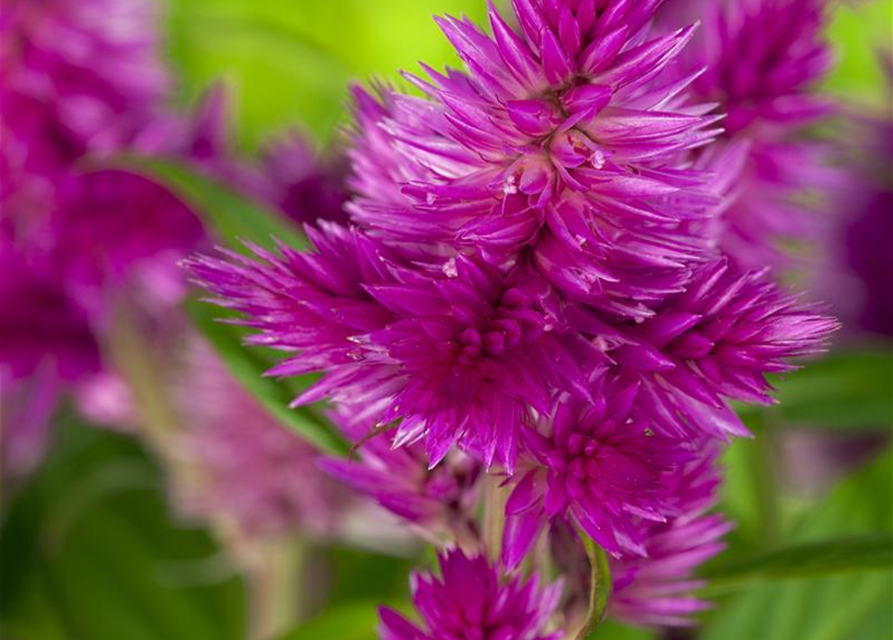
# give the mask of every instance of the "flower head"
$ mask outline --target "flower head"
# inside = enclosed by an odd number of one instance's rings
[[[156,301],[178,301],[185,292],[184,279],[176,265],[177,261],[199,246],[205,233],[197,217],[186,204],[161,185],[138,174],[120,170],[104,170],[71,176],[58,184],[59,204],[47,224],[46,235],[53,239],[55,258],[71,286],[80,288],[83,296],[90,296],[89,291],[98,287],[117,286],[141,280]]]
[[[51,414],[64,390],[78,380],[96,373],[101,367],[100,351],[87,312],[65,287],[52,263],[42,255],[20,252],[4,234],[0,234],[0,358],[0,406],[2,410],[2,464],[5,480],[23,475],[40,459],[47,445]]]
[[[829,4],[826,0],[749,0],[742,2],[728,2],[724,0],[709,0],[705,7],[709,17],[705,22],[701,46],[694,49],[699,53],[696,64],[707,70],[694,81],[693,88],[707,100],[715,102],[728,114],[725,123],[726,135],[733,136],[750,127],[797,125],[826,113],[831,103],[811,92],[815,84],[830,70],[833,59],[831,48],[822,38]]]
[[[549,619],[556,609],[561,593],[561,583],[556,583],[541,589],[536,575],[525,581],[521,577],[506,578],[482,556],[468,557],[460,550],[450,550],[440,555],[441,578],[416,574],[412,578],[413,602],[424,623],[419,627],[391,609],[381,609],[380,637],[385,640],[557,640],[563,634],[559,631],[547,632]]]
[[[724,252],[744,268],[784,265],[791,258],[781,246],[781,241],[814,242],[817,238],[817,205],[806,204],[808,195],[817,201],[827,200],[828,185],[837,181],[826,145],[807,139],[802,127],[833,111],[833,103],[814,88],[832,66],[832,48],[822,39],[830,4],[825,0],[750,0],[739,2],[708,0],[698,3],[708,16],[699,39],[689,49],[680,74],[699,67],[706,70],[692,85],[692,90],[702,100],[716,103],[718,112],[725,113],[723,143],[747,143],[751,151],[741,174],[724,195],[729,204],[720,218],[720,245]]]

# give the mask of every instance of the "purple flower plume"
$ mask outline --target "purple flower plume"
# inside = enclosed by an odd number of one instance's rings
[[[563,634],[559,631],[547,631],[547,624],[558,604],[562,587],[561,582],[540,588],[536,574],[525,581],[519,577],[503,577],[497,567],[491,566],[483,555],[469,557],[459,550],[450,550],[439,555],[441,577],[416,574],[412,576],[412,600],[423,622],[419,627],[391,609],[380,609],[381,623],[378,633],[383,640],[464,640],[473,638],[483,640],[558,640]]]
[[[514,0],[512,21],[490,8],[490,35],[467,20],[445,18],[438,21],[468,70],[438,72],[425,66],[429,80],[407,76],[425,97],[406,96],[386,87],[354,90],[356,124],[352,132],[349,227],[322,221],[306,229],[314,251],[252,249],[254,256],[198,257],[187,262],[194,278],[214,295],[213,302],[244,314],[240,322],[256,330],[248,344],[271,346],[287,354],[269,375],[323,374],[295,403],[333,401],[343,433],[358,444],[358,461],[323,461],[326,470],[425,530],[450,533],[472,513],[477,473],[499,474],[509,488],[502,553],[505,568],[517,568],[544,529],[567,532],[579,551],[579,535],[589,536],[611,554],[617,577],[614,614],[633,621],[678,624],[704,604],[690,597],[692,568],[718,551],[727,524],[711,514],[717,480],[712,465],[720,441],[748,433],[728,402],[772,403],[769,375],[794,370],[792,359],[820,352],[837,324],[757,271],[746,271],[738,255],[726,256],[738,211],[775,185],[787,207],[795,187],[813,180],[812,147],[783,133],[823,111],[799,81],[768,68],[777,62],[816,79],[826,67],[823,46],[815,46],[817,13],[810,12],[786,52],[779,24],[763,31],[757,5],[790,19],[794,7],[812,10],[817,0],[766,0],[714,23],[750,32],[756,41],[747,70],[728,69],[727,47],[746,40],[722,39],[716,56],[710,32],[696,45],[713,57],[681,56],[694,31],[690,26],[662,34],[649,28],[658,0]],[[425,624],[418,626],[387,610],[381,614],[384,640],[550,639],[543,625],[556,606],[557,590],[503,577],[483,559],[452,552],[441,558],[443,579],[416,577],[413,599]],[[715,142],[724,108],[736,114],[731,132]],[[770,246],[756,216],[753,242]],[[729,92],[710,89],[731,77]]]
[[[147,0],[44,0],[7,0],[0,8],[0,61],[5,72],[0,95],[0,119],[3,123],[4,142],[0,160],[4,175],[4,197],[29,191],[32,197],[51,188],[53,174],[86,153],[104,153],[118,149],[147,122],[159,99],[165,96],[170,84],[157,50],[157,5]]]
[[[662,37],[650,37],[643,28],[660,2],[623,0],[599,2],[517,0],[512,6],[520,31],[515,30],[491,7],[491,36],[467,20],[445,18],[437,20],[468,68],[468,73],[450,70],[443,74],[425,66],[431,81],[407,76],[428,98],[414,98],[381,88],[381,101],[358,89],[352,188],[360,195],[350,206],[353,218],[390,242],[408,245],[441,241],[456,247],[479,247],[494,262],[522,248],[532,247],[536,263],[554,284],[574,295],[594,298],[611,307],[613,297],[651,299],[682,282],[686,268],[709,243],[705,238],[683,231],[683,223],[709,217],[718,201],[704,189],[709,175],[686,164],[683,152],[708,143],[719,131],[711,127],[720,117],[703,115],[713,107],[688,104],[683,91],[697,73],[681,80],[661,80],[661,72],[674,60],[693,34],[691,26]]]

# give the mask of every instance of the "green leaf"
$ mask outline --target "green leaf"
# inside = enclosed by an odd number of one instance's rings
[[[297,249],[302,249],[308,246],[307,240],[295,225],[276,213],[265,209],[260,204],[233,191],[216,181],[190,168],[184,164],[166,160],[129,158],[124,162],[158,181],[192,205],[193,210],[202,218],[208,228],[213,230],[216,239],[225,243],[232,250],[249,253],[241,241],[248,240],[266,248],[273,248],[275,238]]]
[[[806,580],[774,581],[756,585],[730,599],[709,616],[702,638],[706,640],[789,640],[793,638],[800,640],[887,640],[893,624],[893,612],[889,605],[893,595],[893,574],[887,561],[883,572],[853,573]],[[851,536],[865,540],[892,536],[893,497],[890,479],[893,472],[893,458],[889,451],[852,477],[841,482],[829,496],[803,519],[791,537],[790,544],[817,549],[832,536]],[[867,563],[872,553],[867,549],[853,556],[853,563]],[[838,565],[845,561],[837,556],[832,562]],[[882,562],[887,551],[882,551],[877,557]]]
[[[168,514],[158,472],[134,444],[119,436],[69,424],[61,428],[61,437],[48,461],[11,504],[0,535],[0,556],[3,562],[3,579],[0,583],[0,625],[18,637],[31,639],[80,638],[96,640],[242,640],[245,623],[245,602],[242,584],[229,569],[210,576],[195,569],[217,557],[218,549],[206,533],[174,524]]]
[[[822,359],[805,363],[804,368],[774,382],[779,390],[775,394],[780,403],[768,411],[769,415],[786,425],[835,429],[875,429],[888,430],[893,422],[893,352],[886,345],[859,350],[835,352]],[[740,412],[744,416],[752,416],[762,409],[745,408]]]
[[[867,534],[799,544],[750,557],[713,565],[702,573],[703,577],[711,581],[711,587],[733,585],[738,586],[760,581],[824,576],[833,574],[866,571],[887,571],[893,564],[893,537],[886,534]]]
[[[379,635],[375,632],[378,622],[377,606],[373,603],[367,602],[356,602],[328,610],[297,628],[283,635],[279,640],[317,640],[328,638],[343,640],[377,640]]]
[[[244,346],[243,339],[246,333],[245,328],[222,321],[219,308],[203,302],[192,300],[186,303],[186,308],[196,327],[215,349],[236,379],[240,381],[271,415],[287,427],[293,430],[324,451],[342,456],[348,452],[348,445],[331,424],[311,407],[289,408],[291,401],[312,381],[306,378],[275,379],[264,374],[274,363],[264,356],[267,352],[259,348]]]

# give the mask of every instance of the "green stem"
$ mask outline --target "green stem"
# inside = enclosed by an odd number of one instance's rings
[[[612,588],[612,579],[608,557],[604,550],[598,545],[582,530],[578,528],[578,534],[590,563],[590,588],[588,612],[578,632],[574,635],[575,640],[585,640],[598,626],[603,620]]]
[[[504,515],[505,503],[505,491],[500,487],[501,481],[499,477],[494,475],[487,475],[484,482],[484,508],[483,539],[486,551],[491,559],[495,560],[499,558],[505,521]]]

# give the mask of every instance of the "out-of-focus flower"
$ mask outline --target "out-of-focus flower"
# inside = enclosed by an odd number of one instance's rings
[[[173,489],[184,513],[200,520],[221,519],[251,537],[267,537],[293,533],[297,531],[318,535],[330,533],[337,524],[340,505],[344,504],[344,492],[317,467],[318,450],[279,423],[235,380],[206,344],[194,338],[187,350],[187,361],[173,392],[183,422],[171,451],[191,470]]]
[[[692,36],[692,27],[651,39],[643,29],[659,2],[514,1],[513,16],[522,29],[516,31],[491,7],[492,37],[467,20],[440,18],[439,24],[467,66],[468,74],[450,70],[444,75],[425,66],[431,81],[408,77],[429,99],[416,98],[381,89],[381,103],[365,91],[356,90],[355,177],[350,184],[359,195],[350,206],[353,219],[373,229],[376,235],[402,247],[440,242],[462,249],[475,246],[496,263],[529,246],[536,264],[554,285],[572,295],[589,298],[618,313],[631,314],[630,297],[645,303],[681,286],[689,266],[710,243],[682,223],[709,217],[718,201],[704,190],[708,174],[683,163],[684,151],[706,144],[718,133],[712,126],[720,117],[703,115],[712,107],[687,104],[683,90],[696,74],[682,80],[658,79]]]
[[[523,432],[526,447],[533,459],[513,490],[506,504],[507,519],[503,544],[503,559],[508,568],[517,566],[535,541],[538,532],[550,519],[571,516],[576,524],[608,552],[619,556],[621,552],[646,555],[640,522],[665,522],[668,516],[678,515],[677,499],[668,480],[694,454],[686,443],[655,434],[645,419],[631,413],[638,386],[632,385],[624,389],[603,387],[596,390],[592,404],[571,400],[560,401],[554,412]]]
[[[185,280],[176,265],[177,261],[199,246],[205,232],[196,216],[182,201],[156,182],[134,173],[118,170],[104,170],[69,177],[58,189],[60,201],[43,233],[55,243],[53,250],[61,272],[59,277],[80,290],[83,299],[94,294],[91,290],[133,285],[135,280],[147,284],[144,289],[153,301],[169,304],[180,300],[185,293]]]
[[[268,142],[262,150],[262,171],[269,184],[269,200],[284,214],[298,224],[313,224],[320,219],[347,225],[348,217],[343,208],[348,198],[346,182],[349,168],[346,157],[338,149],[325,158],[312,147],[305,136],[300,131],[290,131]]]
[[[158,51],[157,4],[148,0],[47,0],[39,3],[28,0],[7,0],[0,8],[0,63],[5,71],[0,96],[0,128],[4,142],[0,160],[4,177],[4,207],[26,207],[52,199],[52,185],[57,171],[67,171],[73,162],[87,153],[102,154],[120,149],[148,121],[159,100],[169,92],[169,78]]]
[[[702,100],[715,103],[718,112],[727,114],[722,144],[746,142],[750,147],[749,158],[740,176],[725,195],[733,201],[720,218],[720,244],[723,251],[744,268],[783,264],[790,258],[780,245],[783,241],[815,242],[820,232],[819,216],[821,208],[807,202],[821,200],[835,179],[827,146],[807,138],[803,127],[832,112],[832,102],[816,91],[816,85],[832,66],[832,50],[822,38],[830,3],[826,0],[707,0],[695,3],[706,17],[700,36],[690,48],[680,75],[697,68],[705,70],[691,86]],[[666,13],[690,15],[683,7],[685,0],[676,0]]]
[[[58,272],[45,257],[21,253],[5,236],[0,239],[0,363],[0,403],[3,407],[2,450],[2,465],[6,479],[20,476],[30,470],[42,455],[47,443],[50,418],[61,392],[74,381],[97,372],[101,366],[99,348],[93,334],[87,311],[75,300],[58,277]]]
[[[827,299],[849,333],[867,332],[893,337],[893,113],[879,115],[854,114],[841,133],[848,141],[843,147],[845,179],[834,200],[834,219],[824,239],[822,258],[815,267],[812,283],[818,294]],[[893,101],[893,59],[883,55],[881,64],[887,76],[886,95]]]
[[[538,584],[538,577],[534,576],[525,581],[519,577],[503,577],[497,567],[491,566],[484,556],[468,557],[460,550],[450,550],[440,555],[441,579],[428,575],[414,574],[412,578],[413,602],[424,623],[419,627],[391,609],[380,609],[381,623],[379,633],[382,640],[459,640],[469,638],[500,640],[557,640],[563,635],[561,631],[549,631],[548,623],[558,604],[562,587],[560,582],[541,588]]]

